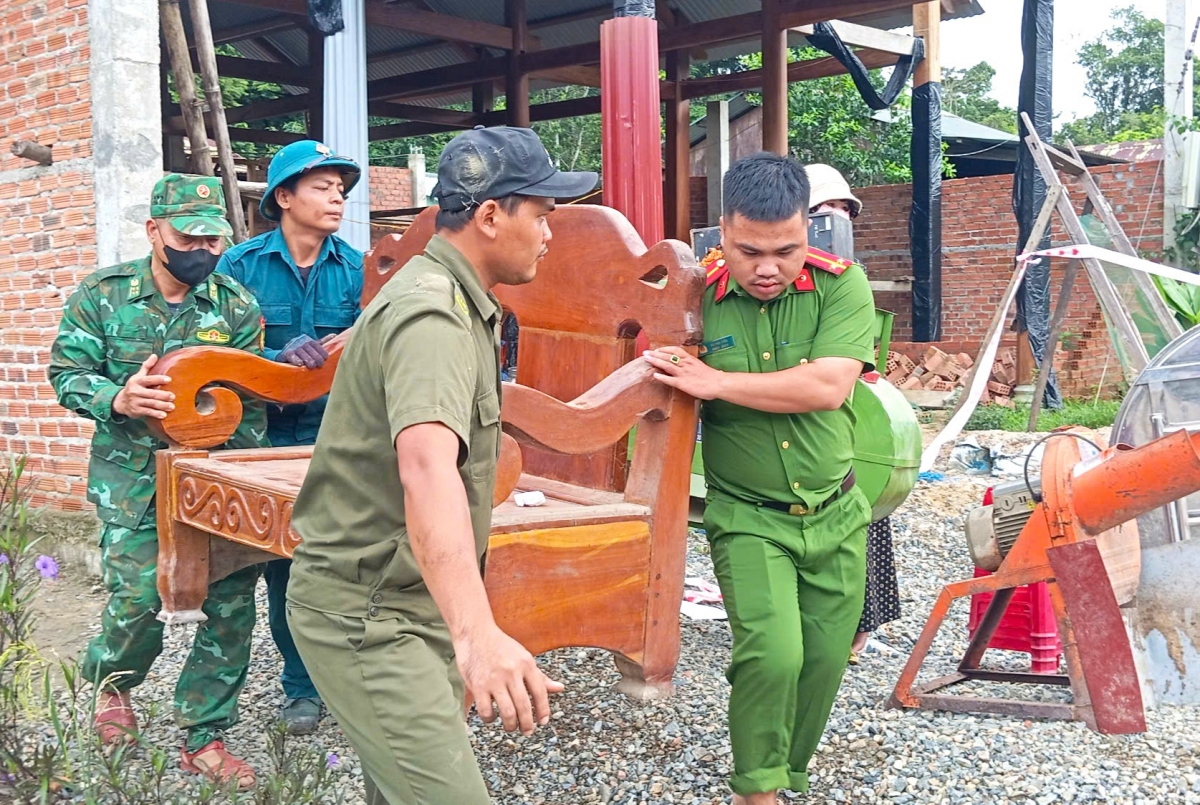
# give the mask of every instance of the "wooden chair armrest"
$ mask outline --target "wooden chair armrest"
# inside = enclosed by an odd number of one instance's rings
[[[190,347],[169,353],[155,365],[154,373],[170,376],[171,382],[161,388],[175,394],[175,410],[162,420],[147,420],[152,430],[161,439],[175,445],[198,449],[216,447],[231,438],[242,418],[242,402],[234,390],[271,403],[288,404],[309,402],[329,392],[337,364],[350,332],[345,331],[324,345],[330,356],[321,368],[311,370],[269,360],[245,351],[224,347]]]
[[[639,359],[626,364],[572,402],[563,402],[531,388],[514,384],[505,387],[502,410],[503,429],[520,443],[567,455],[592,453],[607,447],[621,439],[642,419],[663,420],[669,415],[674,390],[655,380],[653,367]]]

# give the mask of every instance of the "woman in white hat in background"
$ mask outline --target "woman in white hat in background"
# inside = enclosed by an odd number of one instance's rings
[[[849,660],[850,664],[858,664],[858,655],[866,646],[870,634],[883,624],[900,617],[898,589],[893,558],[892,530],[889,518],[884,518],[869,525],[867,543],[867,573],[864,609],[853,644]],[[852,220],[860,214],[863,206],[839,171],[826,164],[815,163],[805,166],[810,184],[810,213],[831,212]],[[854,255],[838,255],[849,259]]]

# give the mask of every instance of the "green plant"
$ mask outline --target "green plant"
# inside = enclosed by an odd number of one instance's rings
[[[1164,300],[1183,327],[1187,329],[1200,323],[1200,286],[1187,284],[1168,277],[1154,275],[1153,280]]]
[[[1037,424],[1037,431],[1044,432],[1067,425],[1076,425],[1092,429],[1111,426],[1121,405],[1119,400],[1096,400],[1066,399],[1059,410],[1041,409]],[[964,430],[1002,430],[1015,432],[1026,431],[1030,410],[1028,405],[1019,405],[1013,408],[990,404],[977,407],[965,425]]]
[[[163,785],[171,759],[169,752],[145,738],[145,732],[133,735],[130,744],[106,749],[91,728],[96,700],[74,662],[50,663],[39,654],[33,640],[34,618],[32,604],[41,583],[57,578],[60,569],[50,556],[36,555],[28,521],[29,484],[24,479],[26,459],[17,457],[0,466],[0,802],[38,803],[70,802],[91,805],[212,805],[250,802],[256,805],[312,805],[343,802],[349,795],[336,772],[336,756],[290,746],[282,729],[267,734],[272,769],[260,775],[256,789],[240,795],[234,790],[235,782],[223,787],[200,777]],[[157,717],[159,708],[151,704],[144,720],[151,725]]]

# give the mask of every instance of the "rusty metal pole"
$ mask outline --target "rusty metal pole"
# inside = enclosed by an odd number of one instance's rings
[[[247,231],[236,171],[219,82],[214,42],[212,36],[207,0],[190,0],[189,4],[196,43],[196,51],[200,66],[205,94],[209,106],[225,193],[228,216],[234,230],[233,239],[236,244],[247,239]]]

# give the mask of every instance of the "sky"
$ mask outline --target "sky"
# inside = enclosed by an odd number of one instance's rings
[[[986,13],[973,18],[947,21],[942,24],[941,48],[943,67],[966,68],[985,60],[996,70],[992,96],[1007,107],[1017,107],[1022,58],[1020,46],[1021,0],[978,0]],[[1074,61],[1080,46],[1104,33],[1112,24],[1110,11],[1133,4],[1146,15],[1164,19],[1166,0],[1054,0],[1055,20],[1053,70],[1053,104],[1056,128],[1064,122],[1094,113],[1094,104],[1085,95],[1086,72]],[[1200,9],[1200,2],[1192,1],[1191,10]]]

